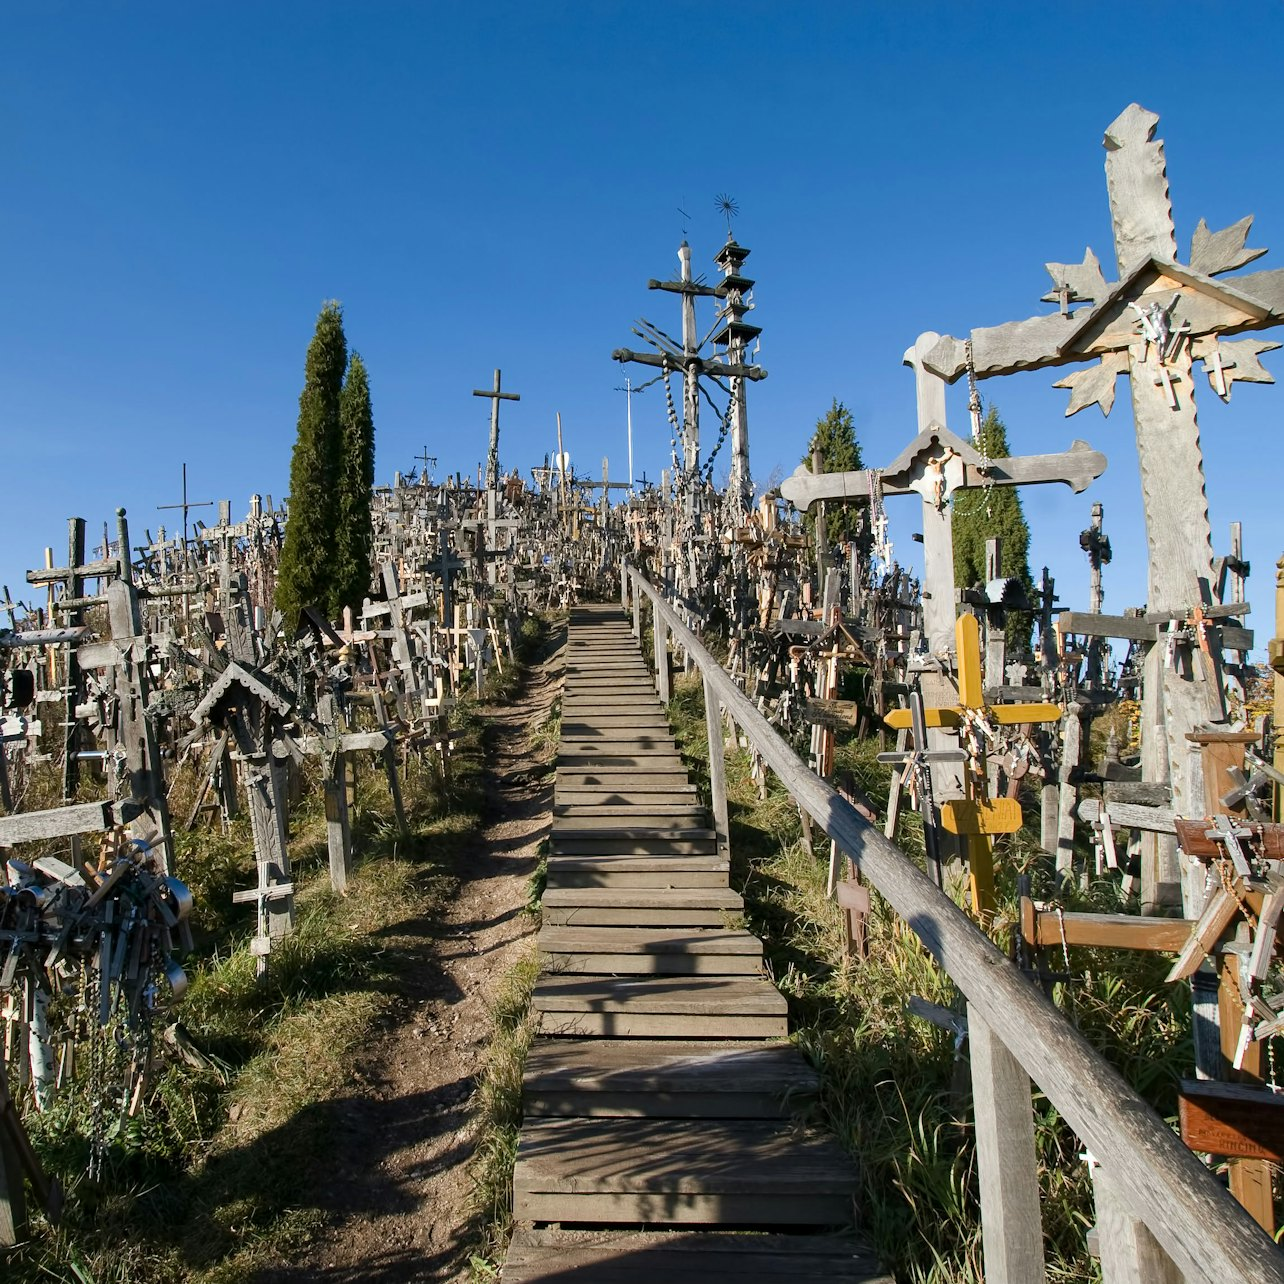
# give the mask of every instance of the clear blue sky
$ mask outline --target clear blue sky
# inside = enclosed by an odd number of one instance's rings
[[[1284,250],[1284,175],[1279,88],[1284,12],[1279,4],[1184,6],[1115,5],[745,4],[741,5],[308,3],[6,5],[0,45],[0,430],[6,473],[0,516],[0,578],[19,596],[46,543],[63,559],[67,515],[84,515],[95,533],[118,503],[128,507],[135,536],[167,517],[186,460],[194,499],[230,498],[239,518],[252,492],[284,493],[306,348],[322,301],[342,300],[349,342],[368,362],[383,481],[427,446],[443,470],[474,469],[485,452],[488,404],[469,395],[499,366],[522,402],[503,407],[502,464],[526,470],[554,448],[556,411],[578,470],[625,475],[623,370],[609,359],[641,314],[675,331],[676,299],[646,291],[648,277],[671,277],[684,229],[704,273],[726,232],[714,196],[736,197],[769,378],[751,390],[751,456],[756,478],[793,470],[816,419],[837,396],[854,411],[869,464],[888,463],[914,431],[913,382],[900,357],[924,329],[955,333],[1044,311],[1045,260],[1077,262],[1090,244],[1114,277],[1100,135],[1130,100],[1160,113],[1182,257],[1201,215],[1214,229],[1254,212],[1252,243]],[[1095,407],[1065,421],[1066,394],[1048,372],[986,382],[1019,453],[1059,451],[1078,435],[1109,454],[1107,477],[1079,498],[1059,486],[1026,493],[1034,567],[1050,564],[1066,605],[1086,606],[1087,565],[1076,543],[1093,498],[1102,499],[1117,558],[1107,572],[1107,610],[1141,602],[1146,592],[1140,494],[1126,391],[1106,421]],[[1238,384],[1229,408],[1199,392],[1215,547],[1224,550],[1228,522],[1243,519],[1259,633],[1269,631],[1274,562],[1284,548],[1277,455],[1284,389]],[[662,394],[656,388],[635,401],[637,471],[656,478],[669,453]],[[911,555],[916,504],[889,504],[898,551]],[[966,431],[965,392],[952,389],[951,427]],[[1263,359],[1280,375],[1284,352]]]

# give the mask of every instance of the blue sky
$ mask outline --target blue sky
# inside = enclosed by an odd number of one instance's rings
[[[676,331],[676,299],[646,291],[647,278],[673,276],[684,230],[703,273],[726,235],[714,197],[735,196],[769,377],[750,392],[751,457],[756,478],[793,470],[816,419],[837,396],[853,410],[869,464],[890,462],[914,431],[913,381],[900,356],[925,329],[955,334],[1044,311],[1045,260],[1077,262],[1090,244],[1114,277],[1100,135],[1131,100],[1161,114],[1181,256],[1201,215],[1215,229],[1255,213],[1251,243],[1284,251],[1284,191],[1278,89],[1284,10],[1280,5],[1133,6],[1125,24],[1118,5],[749,4],[332,4],[7,4],[0,39],[0,431],[7,474],[0,514],[0,577],[18,597],[47,543],[63,558],[66,516],[86,516],[92,533],[122,503],[138,538],[176,498],[185,461],[193,499],[229,498],[240,517],[252,492],[284,493],[306,346],[323,300],[343,301],[348,339],[370,368],[382,481],[427,447],[442,471],[473,470],[484,455],[489,404],[470,395],[499,366],[522,402],[503,406],[502,463],[524,473],[554,448],[557,411],[577,469],[625,475],[623,370],[609,359],[640,315]],[[1088,571],[1076,539],[1098,497],[1117,553],[1105,579],[1108,611],[1144,600],[1144,538],[1129,406],[1123,389],[1108,421],[1094,407],[1065,421],[1066,396],[1047,372],[984,382],[1019,453],[1058,451],[1080,436],[1110,456],[1108,474],[1081,497],[1051,486],[1026,493],[1034,569],[1050,564],[1065,605],[1086,606]],[[1257,627],[1264,637],[1284,533],[1278,505],[1281,388],[1238,384],[1229,407],[1199,392],[1215,547],[1225,549],[1229,521],[1243,520]],[[636,471],[657,477],[670,447],[659,388],[634,400]],[[912,558],[917,505],[889,503],[897,549]],[[965,390],[952,389],[951,428],[966,431]],[[1263,359],[1280,375],[1284,352]]]

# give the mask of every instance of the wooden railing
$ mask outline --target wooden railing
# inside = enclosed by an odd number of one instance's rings
[[[802,762],[637,568],[624,565],[621,605],[632,605],[634,633],[641,637],[643,598],[650,601],[659,694],[669,697],[668,642],[672,636],[703,678],[710,746],[712,807],[720,842],[727,842],[727,803],[722,755],[711,749],[721,742],[723,709],[795,799],[913,930],[967,1000],[985,1271],[988,1284],[1043,1284],[1045,1272],[1030,1081],[1034,1082],[1081,1139],[1093,1163],[1099,1253],[1105,1284],[1188,1284],[1284,1281],[1284,1254],[1152,1109],[949,897],[897,847]]]

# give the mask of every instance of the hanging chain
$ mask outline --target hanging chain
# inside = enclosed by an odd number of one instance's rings
[[[712,480],[713,463],[722,445],[727,437],[735,403],[734,394],[729,401],[726,410],[721,419],[719,437],[704,466],[706,484]]]
[[[973,444],[981,453],[981,467],[985,510],[987,518],[992,516],[991,506],[994,486],[991,471],[988,435],[984,432],[982,416],[983,406],[977,384],[971,339],[965,341],[965,359],[969,392],[969,410]]]
[[[972,343],[970,339],[965,342],[965,357],[969,394],[968,408],[971,420],[972,441],[977,447],[981,444],[982,420],[982,403],[976,380],[973,356]]]

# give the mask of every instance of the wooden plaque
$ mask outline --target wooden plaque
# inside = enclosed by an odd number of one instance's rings
[[[948,832],[966,835],[997,835],[1017,832],[1022,827],[1023,819],[1019,801],[1011,798],[998,798],[984,802],[962,799],[950,800],[941,804],[941,826]]]
[[[1181,1138],[1190,1149],[1230,1158],[1264,1159],[1277,1163],[1284,1162],[1284,1094],[1277,1094],[1264,1087],[1211,1081],[1183,1080],[1179,1100]]]

